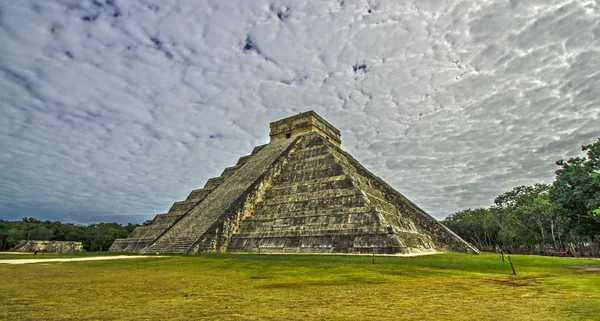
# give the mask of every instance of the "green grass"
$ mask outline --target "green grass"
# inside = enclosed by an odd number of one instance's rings
[[[139,254],[127,253],[100,252],[89,252],[67,253],[46,253],[42,254],[40,251],[37,256],[32,252],[18,252],[14,254],[11,253],[9,254],[5,252],[0,252],[0,260],[29,259],[70,258],[98,257],[105,256],[125,255],[130,256],[140,255]]]
[[[15,265],[0,265],[0,320],[38,319],[51,320],[114,320],[167,319],[190,320],[198,319],[219,320],[383,320],[600,320],[600,261],[568,258],[555,258],[512,255],[518,276],[513,276],[507,261],[504,265],[495,254],[469,255],[450,253],[413,258],[377,257],[373,266],[369,256],[261,255],[235,254],[218,254],[101,261]]]

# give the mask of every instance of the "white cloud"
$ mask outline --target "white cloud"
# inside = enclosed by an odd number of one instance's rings
[[[114,220],[139,222],[167,209],[180,199],[260,144],[268,142],[268,122],[313,108],[342,131],[343,147],[374,172],[430,213],[440,218],[459,209],[489,205],[495,196],[517,185],[552,181],[555,160],[577,154],[579,145],[591,142],[600,135],[597,124],[600,117],[600,9],[595,1],[475,1],[224,1],[76,0],[22,1],[0,3],[0,172],[0,217],[13,219],[24,215],[81,222]]]

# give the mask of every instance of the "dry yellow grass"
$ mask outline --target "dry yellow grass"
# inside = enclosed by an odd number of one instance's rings
[[[513,256],[519,276],[512,276],[508,264],[503,264],[494,254],[479,255],[444,254],[417,258],[377,258],[377,265],[371,265],[369,257],[285,256],[261,256],[260,260],[251,255],[220,255],[103,261],[18,265],[0,265],[0,320],[315,320],[600,320],[600,261],[518,256]]]

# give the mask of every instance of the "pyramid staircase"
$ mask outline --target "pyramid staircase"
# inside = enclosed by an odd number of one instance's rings
[[[220,176],[208,179],[203,188],[192,191],[184,201],[175,202],[167,213],[163,214],[157,214],[150,224],[138,227],[129,235],[127,239],[117,239],[112,245],[109,251],[118,252],[140,252],[147,248],[154,243],[168,231],[173,226],[189,213],[191,209],[203,201],[213,190],[245,164],[248,159],[262,149],[266,145],[262,145],[254,148],[251,154],[246,156],[240,157],[236,165],[227,168],[222,172]],[[183,247],[179,244],[174,244],[173,250],[176,251]]]
[[[227,178],[222,180],[202,201],[195,204],[172,227],[165,231],[157,241],[152,243],[144,252],[155,253],[186,253],[231,204],[235,202],[270,166],[292,143],[294,139],[288,139],[274,144],[269,144],[258,150],[249,157],[242,158],[240,168],[233,171]]]
[[[21,240],[19,243],[10,249],[9,248],[9,252],[19,252],[31,242],[32,241],[26,240]]]

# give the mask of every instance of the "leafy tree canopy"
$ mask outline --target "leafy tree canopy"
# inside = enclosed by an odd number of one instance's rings
[[[566,160],[557,161],[556,164],[561,167],[556,172],[556,179],[553,184],[550,194],[550,198],[554,205],[555,215],[561,219],[567,228],[575,230],[579,233],[591,237],[599,236],[600,232],[600,218],[599,214],[600,204],[600,138],[593,144],[582,146],[582,151],[586,152],[586,157],[573,157]]]

